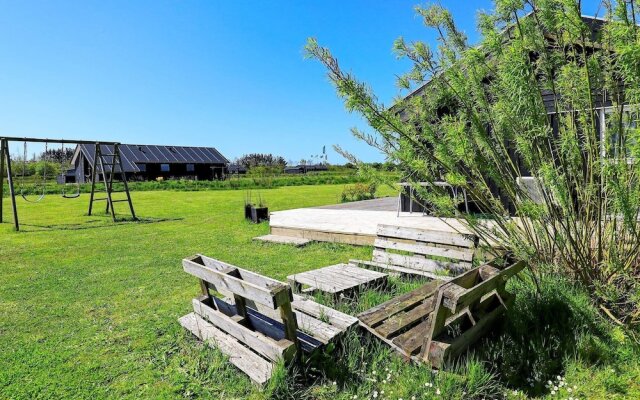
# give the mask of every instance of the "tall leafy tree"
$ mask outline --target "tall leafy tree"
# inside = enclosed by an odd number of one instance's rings
[[[442,181],[464,188],[481,212],[459,215],[464,224],[488,245],[498,242],[518,256],[531,262],[533,276],[550,271],[564,273],[589,288],[603,311],[620,324],[640,325],[640,187],[638,183],[640,148],[640,44],[637,6],[634,0],[603,1],[604,20],[583,19],[579,0],[494,0],[495,11],[478,15],[478,27],[483,37],[478,45],[470,45],[448,11],[439,5],[415,8],[427,27],[438,33],[437,47],[421,42],[408,43],[400,37],[393,45],[397,55],[413,62],[412,70],[397,79],[399,87],[415,91],[388,107],[380,102],[369,86],[343,70],[329,50],[309,38],[305,53],[325,65],[329,77],[348,110],[363,115],[372,129],[366,132],[353,128],[354,135],[387,155],[389,160],[398,164],[409,182],[443,216],[451,216],[461,200],[433,186],[426,189],[416,183]],[[341,152],[356,162],[353,156],[338,148]]]
[[[286,160],[282,157],[271,154],[253,153],[244,155],[238,159],[237,163],[247,168],[260,167],[274,167],[283,168],[286,164]]]

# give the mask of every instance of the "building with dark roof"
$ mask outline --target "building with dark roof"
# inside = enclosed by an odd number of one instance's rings
[[[316,164],[314,165],[304,165],[288,166],[284,168],[284,173],[289,174],[305,174],[309,172],[314,172],[325,171],[329,170],[327,166],[323,164]]]
[[[196,147],[120,144],[120,152],[123,169],[127,179],[134,180],[176,179],[180,178],[204,180],[222,179],[226,176],[229,160],[213,147]],[[72,167],[66,174],[67,182],[72,181],[82,183],[90,181],[91,171],[95,156],[95,145],[77,145],[72,160]],[[102,154],[113,154],[113,146],[102,145],[101,150]],[[110,171],[110,166],[106,165],[105,170]]]

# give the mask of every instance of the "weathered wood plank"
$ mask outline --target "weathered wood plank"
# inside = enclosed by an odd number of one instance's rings
[[[266,288],[226,274],[218,270],[201,264],[189,259],[183,259],[183,265],[184,271],[208,282],[214,285],[216,289],[221,288],[227,291],[240,296],[271,307],[275,309],[282,304],[284,299],[288,302],[289,298],[286,292],[290,289],[285,285],[280,283],[279,285]],[[286,293],[283,297],[281,293]]]
[[[298,328],[296,316],[294,314],[292,310],[290,301],[280,305],[280,317],[283,322],[284,326],[285,338],[293,342],[296,348],[299,349],[299,345],[296,333]]]
[[[380,263],[390,264],[432,273],[439,271],[450,271],[455,275],[464,271],[471,267],[471,263],[465,262],[448,262],[431,259],[417,257],[391,253],[378,249],[374,249],[373,254],[373,261]]]
[[[294,295],[294,301],[292,302],[292,306],[295,311],[307,314],[320,320],[325,321],[343,331],[357,324],[358,320],[357,318],[322,305],[314,301],[298,295]]]
[[[239,274],[239,278],[254,285],[263,287],[270,290],[278,291],[281,286],[285,284],[276,280],[250,271],[221,261],[198,253],[197,255],[188,259],[195,260],[199,258],[202,263],[208,267],[221,271],[227,268],[236,268]]]
[[[387,279],[387,274],[360,268],[347,264],[339,264],[288,276],[288,281],[293,282],[293,286],[307,285],[314,289],[333,294],[337,294],[364,286],[377,284],[382,282]]]
[[[249,376],[255,382],[261,385],[267,382],[272,375],[274,366],[271,362],[254,353],[231,336],[225,333],[211,324],[201,317],[194,313],[190,313],[180,318],[179,322],[183,327],[191,332],[197,337],[211,346],[217,348],[224,354],[229,357],[229,361]]]
[[[296,317],[298,320],[298,329],[299,329],[315,338],[325,344],[327,344],[342,332],[339,328],[335,327],[320,320],[300,312],[295,312]]]
[[[459,310],[469,306],[473,302],[478,300],[486,294],[504,284],[508,279],[522,270],[527,264],[523,261],[519,261],[502,270],[497,274],[493,274],[487,279],[464,291],[455,291],[444,292],[445,296],[443,299],[443,305],[455,313]],[[447,285],[455,284],[457,279],[450,281]],[[479,270],[483,268],[479,266]]]
[[[468,328],[457,337],[451,340],[446,338],[433,340],[430,345],[428,361],[436,368],[441,368],[445,361],[449,358],[457,356],[488,332],[490,328],[505,312],[506,308],[493,297],[489,297],[483,301],[479,308],[484,309],[491,305],[495,306],[479,318],[474,325]]]
[[[426,300],[421,304],[405,312],[399,313],[388,319],[375,329],[380,333],[380,335],[387,338],[398,333],[399,332],[406,329],[417,322],[424,320],[434,309],[434,302],[431,298]]]
[[[195,313],[209,321],[215,326],[251,348],[266,358],[276,362],[282,359],[289,361],[293,356],[295,352],[294,343],[288,340],[275,340],[260,333],[254,331],[238,323],[232,318],[219,311],[215,310],[197,299],[193,299],[192,304]]]
[[[432,281],[410,292],[390,300],[377,306],[363,312],[358,315],[359,320],[367,325],[375,327],[376,325],[398,313],[403,311],[420,303],[428,297],[433,295],[442,281]]]
[[[430,319],[428,318],[409,330],[394,338],[392,342],[400,348],[407,354],[412,355],[418,353],[424,342],[426,336],[429,332],[430,326]]]
[[[263,334],[275,340],[285,340],[284,324],[280,319],[279,310],[274,310],[262,305],[260,310],[250,307],[247,308],[247,318],[250,324],[255,331]],[[303,351],[307,353],[311,353],[324,344],[321,341],[299,330],[297,332],[297,338]],[[232,299],[226,299],[224,300],[215,298],[215,302],[217,309],[227,315],[236,315],[236,306],[232,304]]]
[[[454,260],[459,260],[471,262],[474,256],[474,249],[465,247],[463,248],[449,248],[430,246],[425,244],[415,243],[408,243],[388,238],[378,237],[374,243],[374,247],[393,250],[404,251],[416,254],[431,256],[442,257]]]
[[[377,235],[385,237],[395,238],[412,239],[417,241],[471,248],[477,246],[478,240],[474,235],[465,234],[454,232],[441,231],[420,229],[414,228],[380,224],[377,229]]]
[[[374,262],[376,261],[354,260],[353,259],[349,262],[357,266],[363,266],[377,269],[381,269],[401,274],[410,275],[414,275],[444,281],[448,281],[454,278],[451,276],[443,275],[436,273],[429,272],[417,270],[389,264]]]

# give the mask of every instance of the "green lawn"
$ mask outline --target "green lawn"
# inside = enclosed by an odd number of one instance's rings
[[[370,256],[370,248],[318,243],[302,248],[252,242],[252,237],[268,233],[268,224],[253,225],[242,220],[244,191],[161,192],[133,192],[136,210],[142,222],[112,224],[107,216],[86,217],[87,195],[74,200],[51,196],[36,205],[19,201],[23,232],[13,232],[11,223],[0,224],[0,398],[267,398],[307,398],[334,399],[371,398],[376,390],[379,398],[462,398],[492,396],[522,398],[522,390],[556,399],[549,389],[539,389],[542,382],[559,373],[578,398],[639,398],[640,352],[622,329],[613,329],[598,318],[584,293],[556,279],[545,280],[546,293],[537,301],[525,279],[511,286],[520,293],[510,322],[471,357],[444,373],[432,374],[428,368],[406,364],[373,339],[353,331],[327,359],[322,369],[308,365],[279,378],[261,392],[217,352],[201,345],[179,327],[176,319],[189,311],[191,298],[199,292],[197,281],[182,271],[180,259],[197,251],[281,280],[291,273]],[[272,211],[337,202],[343,185],[289,187],[260,191]],[[346,311],[362,308],[362,304],[337,304]],[[383,297],[365,293],[361,301],[371,302]],[[398,282],[398,288],[410,287],[412,283]],[[564,385],[562,398],[569,398]],[[5,198],[5,214],[10,212]]]

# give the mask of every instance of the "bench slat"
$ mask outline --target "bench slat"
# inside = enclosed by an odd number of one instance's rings
[[[268,289],[235,277],[226,274],[218,270],[201,264],[191,259],[183,259],[183,270],[188,273],[212,284],[216,287],[238,295],[242,297],[270,307],[274,309],[289,301],[289,288],[284,284]]]
[[[417,270],[434,273],[438,271],[449,270],[454,276],[468,269],[472,266],[470,262],[449,262],[417,257],[391,253],[378,249],[374,249],[373,254],[373,261],[380,263],[391,264]]]
[[[294,343],[288,340],[284,339],[277,341],[258,332],[253,331],[240,324],[230,317],[221,312],[210,307],[197,299],[193,299],[193,308],[195,313],[204,318],[239,341],[247,345],[265,357],[275,362],[284,359],[288,360],[292,358],[295,352]]]
[[[473,235],[468,235],[456,232],[427,230],[416,228],[402,227],[390,225],[380,224],[377,229],[377,235],[385,237],[408,239],[425,242],[462,247],[472,248],[477,245],[477,238]]]
[[[440,257],[442,257],[454,260],[459,260],[471,262],[473,260],[474,252],[473,248],[449,248],[430,246],[428,244],[416,243],[408,243],[386,238],[377,237],[374,243],[374,247],[392,250],[404,251],[416,254]]]
[[[179,322],[183,327],[191,332],[197,337],[208,344],[212,347],[217,348],[223,353],[229,357],[229,361],[245,373],[255,382],[261,385],[267,382],[273,374],[273,364],[247,348],[240,343],[231,336],[223,332],[201,317],[194,313],[190,313],[180,318]]]

